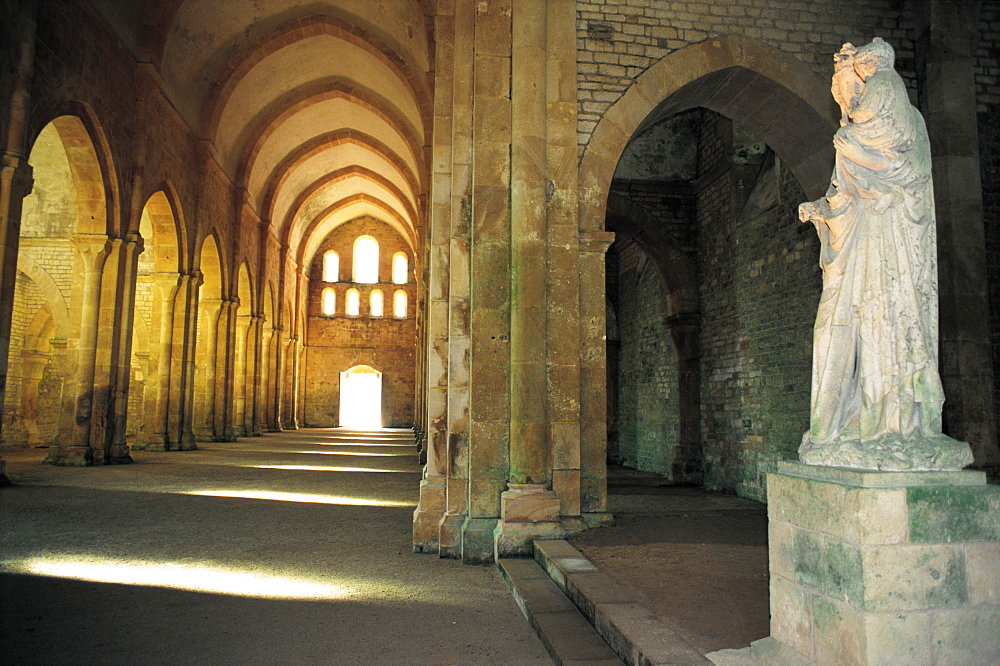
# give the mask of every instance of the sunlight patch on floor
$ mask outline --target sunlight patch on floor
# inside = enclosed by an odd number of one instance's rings
[[[210,564],[198,564],[163,562],[157,563],[123,560],[99,559],[95,560],[58,557],[48,557],[27,560],[13,565],[14,570],[44,576],[113,584],[148,586],[258,598],[289,599],[337,599],[349,596],[351,591],[346,587],[294,577],[246,572]]]
[[[416,501],[403,502],[387,500],[331,496],[327,495],[269,491],[255,491],[220,489],[186,491],[181,494],[201,496],[266,500],[334,505],[354,506],[389,507],[416,507]]]
[[[342,472],[386,473],[400,473],[404,474],[419,473],[421,470],[399,470],[357,467],[335,466],[299,465],[244,465],[243,467],[258,469],[290,470],[307,471]]]
[[[388,453],[366,452],[352,452],[330,451],[316,451],[298,450],[291,453],[300,454],[314,454],[319,455],[342,456],[367,457],[416,457],[411,453]]]

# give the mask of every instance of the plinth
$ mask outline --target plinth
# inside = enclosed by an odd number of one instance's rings
[[[518,556],[531,556],[533,551],[533,540],[538,539],[564,538],[565,530],[560,518],[560,503],[558,497],[543,484],[522,484],[508,483],[508,490],[501,493],[501,518],[495,529],[494,536],[494,558]]]
[[[753,644],[754,655],[765,662],[871,664],[932,663],[1000,663],[1000,487],[986,485],[985,473],[973,471],[921,472],[882,472],[780,462],[777,473],[768,474],[771,636]]]

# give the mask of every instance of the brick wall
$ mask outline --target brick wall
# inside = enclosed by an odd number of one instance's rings
[[[803,61],[822,79],[828,79],[832,72],[832,55],[845,42],[864,43],[879,35],[896,47],[898,68],[913,93],[915,89],[914,26],[905,4],[894,0],[874,0],[862,3],[827,3],[786,0],[763,0],[751,3],[744,0],[578,0],[577,5],[578,31],[578,138],[581,146],[586,145],[600,117],[625,91],[636,77],[660,59],[685,46],[723,35],[738,35],[762,41]]]

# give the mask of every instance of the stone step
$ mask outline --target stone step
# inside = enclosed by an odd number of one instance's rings
[[[498,568],[522,611],[540,638],[556,664],[580,666],[588,665],[603,666],[622,665],[621,661],[593,627],[559,589],[537,562],[530,559],[503,559],[498,562]]]
[[[712,662],[688,642],[633,594],[597,568],[580,552],[564,540],[538,540],[534,542],[534,558],[562,593],[582,614],[625,663],[632,665],[682,664],[708,664]]]

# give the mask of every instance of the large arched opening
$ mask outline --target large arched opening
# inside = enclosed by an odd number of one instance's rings
[[[202,278],[197,300],[197,328],[195,346],[195,364],[192,429],[196,440],[211,441],[221,436],[219,425],[219,386],[224,379],[219,372],[221,362],[220,353],[225,342],[224,322],[222,317],[223,273],[220,251],[214,236],[208,235],[202,245],[200,267]]]
[[[162,188],[149,197],[141,213],[139,231],[143,241],[143,252],[138,257],[133,325],[131,372],[128,409],[129,414],[127,438],[133,448],[169,449],[168,416],[171,359],[175,346],[175,307],[180,279],[182,225],[167,190]]]
[[[606,257],[606,303],[584,305],[614,323],[607,359],[609,389],[607,448],[611,462],[656,472],[675,483],[694,484],[763,499],[765,473],[793,450],[807,422],[810,367],[808,345],[820,285],[809,230],[796,221],[797,203],[822,193],[829,180],[836,117],[826,85],[794,58],[753,40],[729,37],[690,46],[671,54],[642,74],[597,126],[581,161],[581,230],[614,230],[617,239]],[[794,313],[790,318],[775,318],[774,311]],[[607,400],[604,394],[584,399]]]
[[[102,273],[108,252],[109,211],[113,209],[105,183],[110,182],[85,119],[75,115],[62,115],[45,125],[36,137],[29,156],[34,176],[33,190],[24,200],[18,248],[18,267],[14,291],[4,413],[3,443],[8,446],[52,447],[46,460],[67,465],[111,462],[104,432],[94,433],[94,443],[90,427],[92,414],[107,409],[107,397],[95,395],[96,350]]]

